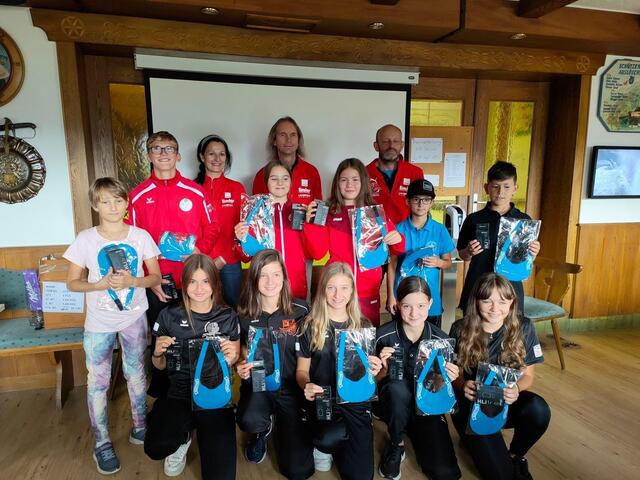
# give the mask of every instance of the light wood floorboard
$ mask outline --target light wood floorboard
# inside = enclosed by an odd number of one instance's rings
[[[544,337],[546,363],[538,367],[535,391],[547,399],[552,409],[552,421],[547,433],[528,455],[531,472],[536,479],[636,479],[640,471],[640,391],[637,381],[640,376],[640,329],[565,335],[566,339],[578,343],[579,347],[566,350],[567,370],[561,372],[552,339]],[[13,479],[81,480],[104,478],[96,472],[91,456],[93,439],[89,427],[84,388],[75,388],[62,412],[55,410],[53,389],[0,394],[0,478]],[[162,462],[154,462],[145,456],[141,447],[131,445],[127,442],[131,419],[125,385],[121,383],[115,400],[110,403],[111,435],[123,468],[114,478],[129,479],[163,479]],[[266,480],[279,478],[272,455],[261,465],[250,465],[243,458],[239,447],[238,460],[238,479]],[[451,430],[464,478],[477,478],[469,457],[460,449],[457,435]],[[425,478],[418,469],[413,453],[409,452],[402,468],[402,477],[406,480]],[[199,479],[199,464],[195,443],[189,453],[187,468],[181,479]],[[386,440],[385,425],[375,420],[376,466]],[[326,480],[338,478],[336,471],[317,475],[313,478]]]

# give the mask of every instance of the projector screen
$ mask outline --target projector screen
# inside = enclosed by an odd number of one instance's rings
[[[258,78],[253,77],[145,70],[146,92],[150,132],[165,130],[174,134],[179,142],[182,159],[178,166],[183,175],[193,179],[197,173],[196,147],[200,139],[209,134],[218,134],[226,140],[233,157],[233,165],[226,176],[242,182],[250,193],[254,175],[267,161],[266,139],[271,126],[280,117],[291,116],[298,122],[303,134],[306,159],[317,167],[322,178],[324,195],[327,196],[337,165],[346,158],[357,157],[367,164],[377,156],[373,146],[377,129],[386,124],[394,124],[401,128],[406,139],[410,100],[410,85]]]

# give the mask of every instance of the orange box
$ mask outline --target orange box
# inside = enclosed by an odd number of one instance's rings
[[[39,265],[39,279],[41,291],[44,292],[42,282],[55,282],[66,283],[69,267],[69,263],[66,259],[56,256],[41,257]],[[82,313],[43,312],[45,329],[55,329],[75,327],[81,327],[84,325],[86,310],[86,299],[84,308]]]

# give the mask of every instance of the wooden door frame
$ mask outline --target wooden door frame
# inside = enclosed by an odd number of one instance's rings
[[[486,80],[478,80],[476,91],[474,148],[471,185],[472,192],[469,198],[468,212],[472,212],[474,192],[482,193],[485,181],[484,170],[489,101],[530,101],[535,102],[531,149],[530,153],[526,203],[526,211],[533,218],[540,218],[540,208],[546,134],[549,106],[549,92],[550,84],[546,82],[530,82]]]

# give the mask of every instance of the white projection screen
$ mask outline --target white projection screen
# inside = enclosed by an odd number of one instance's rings
[[[174,134],[179,142],[182,159],[178,167],[183,175],[193,179],[197,173],[196,148],[199,140],[208,134],[217,134],[226,139],[234,159],[228,177],[242,182],[250,194],[253,177],[267,160],[266,137],[275,120],[283,116],[292,116],[298,123],[303,133],[307,159],[319,169],[322,178],[324,195],[328,194],[333,176],[340,161],[349,157],[359,158],[366,164],[377,156],[372,144],[378,127],[390,123],[399,126],[405,135],[409,116],[410,96],[410,85],[298,80],[145,70],[149,132],[165,130]]]

